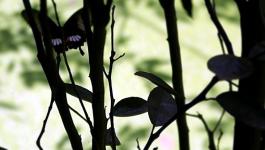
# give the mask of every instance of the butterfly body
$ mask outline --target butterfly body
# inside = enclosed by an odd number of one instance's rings
[[[81,47],[84,43],[86,41],[85,34],[85,30],[84,25],[82,19],[82,9],[80,9],[74,13],[66,22],[62,27],[57,25],[52,19],[48,17],[47,21],[47,25],[50,32],[51,38],[51,43],[57,53],[61,53],[66,51],[69,49],[75,49],[79,48],[81,54],[84,55],[84,53],[81,49]],[[40,12],[36,10],[32,10],[33,15],[40,33],[43,35],[43,31],[41,27],[40,14]],[[22,15],[29,24],[27,13],[25,11],[26,10],[22,11]]]

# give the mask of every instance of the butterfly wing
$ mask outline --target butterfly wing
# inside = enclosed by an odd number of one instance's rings
[[[57,26],[55,22],[53,22],[51,18],[48,17],[47,21],[47,25],[51,35],[51,43],[53,46],[56,52],[61,53],[59,52],[63,52],[63,39],[61,28]],[[36,23],[38,29],[42,36],[44,35],[43,32],[44,32],[41,27],[40,15],[40,11],[33,9],[32,10],[33,16]],[[21,14],[28,24],[29,24],[29,18],[25,10],[23,10]]]
[[[85,29],[82,18],[82,14],[83,10],[81,9],[80,9],[74,13],[66,22],[63,27],[64,34],[65,36],[65,40],[69,49],[73,49],[80,48],[84,43],[86,39],[85,36]]]

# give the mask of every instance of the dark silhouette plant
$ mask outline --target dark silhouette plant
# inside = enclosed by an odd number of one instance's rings
[[[51,25],[51,21],[47,15],[47,4],[46,0],[40,0],[40,11],[32,10],[29,0],[23,0],[25,8],[23,14],[31,28],[33,33],[37,49],[37,56],[50,87],[52,95],[50,105],[40,134],[37,140],[38,147],[42,150],[41,140],[54,101],[57,107],[73,150],[83,150],[83,144],[70,113],[72,111],[84,120],[89,126],[92,139],[92,150],[105,150],[107,145],[116,150],[120,142],[115,132],[115,117],[128,117],[138,115],[147,112],[151,123],[151,132],[143,149],[146,150],[150,149],[151,145],[170,124],[176,121],[179,134],[179,149],[184,150],[190,150],[189,137],[189,129],[186,119],[186,115],[198,118],[202,121],[209,139],[209,149],[214,150],[219,149],[222,132],[220,134],[216,145],[214,136],[218,127],[220,126],[224,112],[226,111],[235,117],[236,122],[235,131],[234,150],[244,149],[259,150],[264,147],[264,136],[263,131],[265,127],[264,121],[265,113],[263,106],[265,97],[264,92],[265,83],[263,66],[264,44],[265,33],[264,18],[264,3],[260,0],[234,0],[238,6],[241,17],[242,40],[243,44],[242,57],[235,56],[232,44],[217,16],[215,1],[205,0],[205,5],[211,19],[217,30],[217,36],[219,39],[222,50],[222,54],[212,57],[208,62],[208,68],[215,74],[203,90],[188,103],[185,102],[185,97],[183,81],[181,51],[178,34],[178,29],[175,5],[175,0],[159,0],[159,4],[163,11],[168,38],[167,39],[169,50],[172,75],[172,86],[153,73],[147,72],[144,70],[136,72],[135,74],[152,82],[156,87],[151,90],[147,100],[136,96],[131,97],[127,97],[117,102],[114,95],[112,76],[115,62],[126,55],[116,56],[114,41],[115,40],[114,31],[115,20],[114,15],[115,7],[112,0],[83,0],[83,8],[73,15],[75,19],[70,18],[62,28],[60,23],[56,5],[52,0],[56,18],[59,37],[55,37]],[[73,48],[79,48],[87,40],[90,73],[89,75],[92,87],[91,91],[83,87],[76,85],[67,59],[66,50]],[[211,130],[204,118],[199,112],[197,115],[185,113],[192,107],[206,100],[216,100],[225,110],[220,117],[214,128]],[[108,70],[105,70],[103,61],[106,36],[106,30],[109,20],[111,23],[111,46]],[[226,81],[230,84],[228,90],[214,97],[208,97],[207,94],[219,81]],[[66,92],[78,98],[82,109],[82,114],[70,106],[67,101]],[[62,54],[71,83],[66,83],[61,79],[60,72],[60,55]],[[104,75],[108,82],[110,99],[110,106],[105,107],[105,96]],[[189,16],[192,17],[192,0],[181,0],[183,6]],[[84,100],[92,104],[93,116],[93,120],[91,120],[84,104]],[[248,22],[251,18],[248,11],[256,8],[260,8],[251,13],[257,23],[257,28],[253,29],[256,26]],[[142,147],[139,143],[140,139],[136,139],[138,150]],[[239,85],[233,82],[234,79],[239,80]],[[71,29],[66,28],[69,24],[73,24]],[[255,37],[251,31],[255,32],[259,36]],[[57,52],[57,56],[54,56],[54,52]],[[250,93],[247,89],[251,87]],[[258,86],[254,85],[259,81]],[[68,22],[73,19],[73,23]],[[239,89],[234,90],[234,86]],[[248,99],[254,99],[252,102]],[[105,114],[109,111],[109,115]],[[251,137],[251,141],[247,141]]]

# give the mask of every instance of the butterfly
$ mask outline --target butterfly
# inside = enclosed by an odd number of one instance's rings
[[[83,9],[79,9],[68,19],[62,27],[58,26],[50,17],[48,17],[47,22],[48,28],[50,32],[51,38],[51,43],[57,53],[58,54],[59,54],[68,50],[69,49],[75,49],[79,48],[81,55],[85,55],[81,47],[84,43],[86,41],[85,34],[85,28],[83,23],[82,16]],[[43,31],[41,27],[40,15],[40,11],[33,9],[32,12],[38,29],[41,34],[42,35],[43,35]],[[29,24],[29,18],[25,10],[23,10],[22,13],[23,18],[25,19],[28,24]]]

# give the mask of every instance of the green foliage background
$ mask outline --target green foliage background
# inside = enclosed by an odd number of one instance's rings
[[[23,5],[21,1],[0,0],[0,7],[0,120],[1,124],[0,131],[0,145],[11,150],[30,149],[37,149],[35,142],[40,130],[50,99],[50,92],[44,75],[36,57],[35,45],[31,31],[20,15]],[[170,67],[164,20],[162,10],[159,6],[158,1],[150,0],[143,1],[139,0],[115,0],[116,16],[115,36],[116,50],[118,54],[126,53],[125,57],[118,61],[114,67],[113,77],[115,98],[118,100],[130,96],[138,96],[146,99],[154,85],[134,75],[135,72],[140,70],[154,73],[170,83]],[[221,48],[219,44],[215,28],[211,22],[204,6],[203,0],[194,1],[193,19],[188,17],[179,2],[176,3],[179,21],[179,34],[182,51],[185,91],[187,100],[191,99],[199,93],[213,75],[207,68],[206,63],[210,57],[221,53]],[[121,150],[136,149],[136,138],[139,138],[140,145],[144,145],[151,126],[147,113],[139,116],[128,118],[115,118],[117,126],[117,133],[122,144],[119,148]],[[223,1],[217,0],[217,8],[218,15],[228,34],[238,55],[240,55],[240,34],[238,13],[232,0]],[[69,144],[57,111],[54,106],[44,137],[42,141],[44,149],[69,149]],[[88,76],[89,72],[87,54],[82,58],[78,51],[72,50],[67,53],[74,76],[78,84],[91,89]],[[198,119],[188,118],[191,137],[191,149],[202,150],[207,149],[207,136],[201,123]],[[198,111],[204,115],[210,125],[214,125],[222,111],[216,102],[203,102],[193,108],[188,113],[194,113]],[[161,136],[153,146],[157,146],[161,149],[174,150],[178,148],[176,124],[172,124]],[[81,1],[75,0],[56,0],[62,23],[75,11],[82,6]],[[233,126],[233,118],[227,113],[221,126],[224,135],[221,142],[221,150],[231,150]],[[88,136],[89,131],[84,122],[73,114],[86,148],[88,149],[91,142]],[[211,91],[210,96],[214,96],[227,89],[227,83],[220,83]],[[107,68],[110,49],[110,37],[107,36],[105,62]],[[69,101],[76,109],[80,109],[78,103],[73,97],[69,96]],[[61,67],[61,72],[65,81],[69,81],[65,67]],[[50,16],[55,16],[52,8],[49,0]],[[38,9],[38,0],[32,0],[33,5]],[[86,103],[87,108],[91,113],[91,105]],[[106,89],[106,96],[108,99],[108,93]]]

